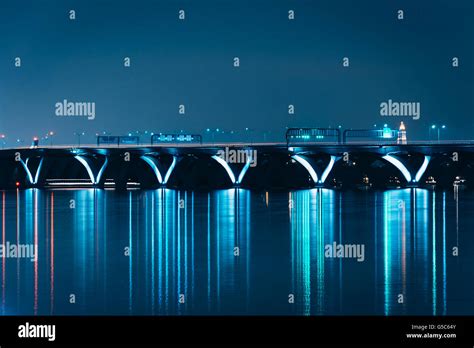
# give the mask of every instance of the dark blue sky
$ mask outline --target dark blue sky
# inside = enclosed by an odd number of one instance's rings
[[[338,126],[363,128],[385,123],[396,127],[402,119],[407,125],[409,139],[427,138],[429,125],[435,123],[448,125],[443,137],[474,139],[474,15],[474,0],[381,1],[371,0],[284,0],[242,0],[161,1],[157,0],[111,1],[31,1],[0,1],[0,132],[5,133],[10,141],[19,137],[29,141],[33,135],[43,135],[51,129],[56,133],[56,142],[72,142],[74,131],[84,131],[91,136],[100,130],[119,135],[136,130],[162,132],[182,130],[201,133],[208,127],[239,131],[248,126],[262,140],[262,131],[271,131],[267,139],[283,140],[286,126]],[[96,119],[89,122],[85,117],[68,118],[55,116],[55,103],[64,99],[96,103]],[[380,117],[380,103],[388,100],[421,102],[421,119],[416,121],[406,117]],[[14,57],[22,57],[22,68],[14,68]],[[178,20],[178,9],[186,10],[186,20]],[[123,59],[131,56],[131,68],[123,68]],[[342,57],[350,57],[350,68],[342,67]],[[241,59],[240,69],[232,67],[235,55]],[[405,20],[397,20],[397,9],[404,9]],[[288,115],[288,104],[295,104],[296,115]],[[452,57],[459,57],[459,68],[453,68],[451,64]],[[186,115],[178,114],[178,104],[186,105]],[[69,20],[69,9],[76,10],[76,21]],[[288,21],[289,9],[295,10],[296,20]]]

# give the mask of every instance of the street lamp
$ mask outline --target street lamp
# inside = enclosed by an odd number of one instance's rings
[[[1,134],[0,137],[2,140],[1,139],[2,143],[2,149],[4,148],[6,135],[5,134]]]
[[[258,135],[256,135],[255,129],[254,129],[247,127],[245,129],[247,136],[248,142],[251,144],[253,144],[254,140],[258,139]]]
[[[81,136],[84,136],[85,134],[85,132],[75,132],[74,135],[76,135],[78,138],[78,147],[80,147],[81,143]]]
[[[54,145],[53,144],[53,136],[56,134],[52,131],[51,130],[48,134],[48,135],[50,139],[50,146]]]
[[[446,125],[443,124],[441,127],[442,130],[445,130],[446,129]],[[438,129],[438,141],[438,143],[440,139],[439,138],[440,138],[439,134],[440,134]]]
[[[446,129],[446,125],[444,125],[444,124],[440,126],[440,127],[435,124],[433,124],[432,126],[431,124],[430,131],[430,140],[431,138],[431,130],[435,130],[436,128],[437,132],[437,140],[439,143],[440,139],[440,131]]]

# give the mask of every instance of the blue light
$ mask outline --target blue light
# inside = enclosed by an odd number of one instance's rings
[[[95,184],[95,178],[91,168],[86,160],[82,157],[78,155],[74,157],[86,168],[86,169],[92,183],[93,184]]]
[[[296,155],[292,156],[292,158],[302,165],[303,165],[310,175],[314,183],[317,183],[318,181],[318,177],[316,173],[309,162],[304,158],[298,155]]]
[[[415,179],[412,181],[417,182],[421,179],[421,178],[425,172],[428,166],[430,160],[430,156],[425,156],[424,161],[422,165],[416,174]]]
[[[168,182],[169,178],[175,167],[177,162],[176,157],[173,157],[173,159],[172,163],[169,168],[167,172],[163,181],[163,184],[166,184]]]
[[[320,183],[324,183],[327,177],[331,171],[335,163],[336,157],[332,155],[330,161],[328,165],[324,171],[321,178]]]
[[[383,129],[383,138],[392,138],[392,130],[385,125]]]
[[[99,171],[98,175],[97,173],[96,184],[98,184],[99,183],[102,176],[108,164],[108,157],[107,158],[106,156],[103,164],[100,170]]]
[[[251,164],[252,160],[252,158],[253,157],[249,156],[247,157],[247,161],[245,165],[241,171],[238,178],[236,182],[236,184],[240,184],[242,181]]]
[[[37,184],[39,178],[40,172],[43,162],[43,157],[42,157],[39,164],[36,172],[35,177],[33,184]]]
[[[90,166],[86,159],[79,155],[74,156],[85,168],[86,169],[92,183],[93,185],[98,184],[104,171],[107,166],[108,162],[108,158],[105,158],[104,162],[99,171],[97,178],[95,177],[91,167]]]
[[[233,185],[236,181],[234,174],[226,161],[225,161],[220,157],[215,155],[211,157],[222,165],[226,171]]]
[[[157,166],[153,160],[153,159],[145,155],[141,156],[141,157],[151,168],[155,174],[155,175],[157,179],[160,184],[163,182],[162,176]]]
[[[26,163],[21,159],[20,158],[20,162],[24,168],[28,176],[28,179],[31,184],[33,183],[33,180],[32,175],[27,165],[28,161],[28,159],[27,158]]]
[[[384,159],[391,163],[400,170],[400,171],[404,176],[407,182],[411,182],[412,180],[410,172],[407,169],[401,161],[396,158],[391,156],[392,155],[387,155],[382,157]]]

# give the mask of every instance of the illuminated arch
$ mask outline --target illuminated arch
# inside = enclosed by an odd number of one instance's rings
[[[177,162],[176,157],[173,157],[173,160],[167,172],[163,181],[163,184],[166,184],[168,181],[175,167]]]
[[[402,173],[405,178],[407,182],[411,182],[411,174],[402,162],[396,158],[390,155],[386,155],[382,157],[382,158],[386,160],[392,164]]]
[[[154,173],[159,183],[162,184],[163,182],[162,176],[158,168],[153,159],[148,156],[144,155],[140,157],[150,166]]]
[[[247,163],[245,165],[242,169],[236,182],[236,184],[240,184],[242,181],[244,177],[250,166],[251,162],[251,158],[249,156],[247,159]]]
[[[415,178],[415,182],[419,182],[419,181],[425,172],[427,168],[431,158],[430,156],[425,156],[424,161],[417,173],[416,172]]]
[[[43,162],[43,156],[40,160],[40,162],[36,170],[35,177],[33,178],[32,174],[28,166],[28,164],[29,158],[26,159],[26,162],[25,162],[21,159],[20,158],[20,162],[25,170],[30,184],[37,184],[39,177],[41,169]]]
[[[175,167],[177,162],[176,157],[173,156],[173,159],[171,164],[165,175],[165,177],[163,178],[159,169],[152,157],[144,155],[140,157],[152,168],[152,169],[155,174],[156,177],[159,184],[163,184],[163,185],[167,183]]]
[[[321,177],[320,183],[324,183],[327,177],[331,171],[335,163],[336,159],[336,157],[335,156],[331,156],[330,161],[328,165],[324,171]]]
[[[413,179],[411,174],[406,167],[401,161],[394,157],[390,155],[385,155],[387,156],[383,156],[384,159],[391,163],[400,170],[400,171],[404,176],[407,181],[408,182],[412,182],[417,183],[421,179],[427,168],[431,158],[430,156],[424,156],[424,160]]]
[[[85,168],[86,169],[90,179],[93,185],[94,184],[95,185],[99,183],[103,173],[108,163],[108,158],[106,157],[103,164],[100,169],[96,178],[92,170],[92,169],[87,161],[83,156],[77,155],[75,157]]]
[[[237,183],[236,182],[235,176],[232,170],[226,161],[224,160],[220,157],[216,155],[214,155],[211,157],[223,166],[226,171],[232,183],[233,184]]]
[[[292,158],[302,165],[307,170],[311,177],[314,183],[317,183],[318,181],[318,176],[317,174],[309,162],[304,158],[298,155],[293,155]]]

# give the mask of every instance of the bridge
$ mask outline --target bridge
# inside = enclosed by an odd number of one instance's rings
[[[146,144],[97,144],[78,147],[72,146],[51,146],[27,148],[13,148],[0,150],[0,189],[20,188],[89,187],[122,189],[167,187],[181,189],[213,189],[235,187],[254,189],[292,189],[318,187],[337,188],[355,188],[420,187],[429,186],[452,188],[456,182],[468,186],[474,182],[474,142],[449,142],[397,144],[383,143],[342,143],[338,141],[333,143],[306,143],[293,145],[288,143],[232,143]],[[255,156],[242,156],[251,153]]]

